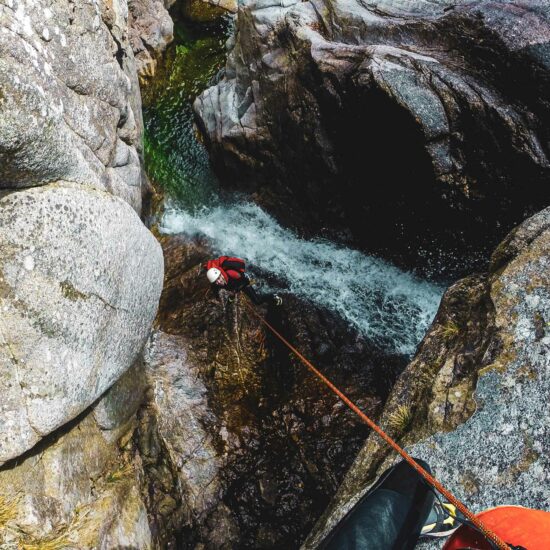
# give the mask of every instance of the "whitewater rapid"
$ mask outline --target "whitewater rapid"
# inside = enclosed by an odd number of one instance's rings
[[[191,213],[168,205],[161,221],[160,231],[167,234],[184,234],[190,236],[206,236],[219,254],[240,256],[246,260],[253,274],[255,266],[282,281],[287,291],[337,313],[359,330],[364,336],[388,351],[410,356],[414,353],[436,313],[444,288],[419,278],[384,261],[328,241],[301,239],[291,231],[282,227],[269,215],[256,205],[248,202],[237,202],[231,205],[205,207],[197,212]]]

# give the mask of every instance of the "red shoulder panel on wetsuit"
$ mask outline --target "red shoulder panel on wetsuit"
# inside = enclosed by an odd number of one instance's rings
[[[230,269],[225,272],[229,278],[236,280],[240,280],[242,277],[241,273],[232,269]],[[225,271],[221,270],[223,274],[223,272]]]
[[[219,263],[222,265],[226,271],[229,270],[234,270],[244,274],[245,268],[245,262],[241,258],[233,257],[224,257],[225,259]]]

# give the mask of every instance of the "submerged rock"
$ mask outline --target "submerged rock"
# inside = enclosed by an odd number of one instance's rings
[[[223,77],[196,100],[195,108],[214,163],[225,182],[256,194],[257,200],[277,213],[285,222],[317,231],[328,226],[350,232],[349,236],[370,250],[378,250],[409,266],[431,261],[439,248],[447,251],[447,261],[463,274],[470,269],[462,253],[493,247],[513,225],[547,204],[550,199],[547,183],[550,172],[548,127],[550,14],[547,1],[422,1],[380,0],[372,2],[247,0],[240,5],[232,47]],[[459,257],[448,258],[451,250]]]
[[[0,386],[4,403],[0,412],[0,464],[23,453],[46,435],[72,419],[88,407],[110,387],[136,359],[147,337],[155,315],[162,286],[163,260],[159,245],[143,225],[134,211],[124,201],[105,193],[74,184],[45,186],[9,194],[0,200],[0,294],[2,309],[0,324]]]
[[[439,480],[474,512],[502,504],[519,505],[547,510],[550,503],[549,481],[550,477],[550,427],[547,420],[548,396],[550,392],[550,294],[550,207],[524,222],[505,239],[493,254],[490,272],[458,282],[448,290],[434,323],[420,347],[417,355],[398,380],[381,417],[381,425],[406,446],[409,453],[428,462]],[[357,499],[365,492],[375,476],[395,460],[395,455],[375,436],[370,436],[329,507],[305,543],[303,548],[315,548]]]
[[[213,23],[230,14],[236,13],[238,8],[238,4],[236,0],[186,0],[180,4],[181,12],[185,19],[189,20],[196,23]]]

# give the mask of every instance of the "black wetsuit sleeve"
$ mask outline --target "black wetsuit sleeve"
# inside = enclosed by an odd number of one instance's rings
[[[215,284],[211,284],[210,287],[213,294],[216,298],[219,298],[219,292],[221,288],[220,286]]]
[[[259,305],[264,302],[264,301],[263,297],[259,296],[252,286],[250,285],[245,287],[244,287],[243,291],[251,300],[255,305]]]
[[[226,288],[227,290],[236,291],[240,291],[246,288],[250,283],[250,281],[246,274],[242,274],[238,273],[239,277],[238,278],[234,276],[230,276]]]
[[[226,285],[222,286],[215,284],[211,284],[210,287],[215,297],[219,299],[219,293],[223,288],[223,290],[236,292],[250,288],[250,281],[245,274],[240,274],[240,278],[229,277],[228,281]]]

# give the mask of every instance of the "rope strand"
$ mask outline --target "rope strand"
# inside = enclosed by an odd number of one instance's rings
[[[510,546],[503,541],[492,531],[484,526],[478,518],[459,500],[451,493],[436,479],[421,466],[403,449],[362,411],[289,342],[266,320],[265,320],[247,300],[245,303],[251,312],[266,326],[298,357],[307,368],[314,374],[372,429],[433,487],[444,496],[451,503],[470,521],[482,532],[484,536],[502,550],[510,550]]]

